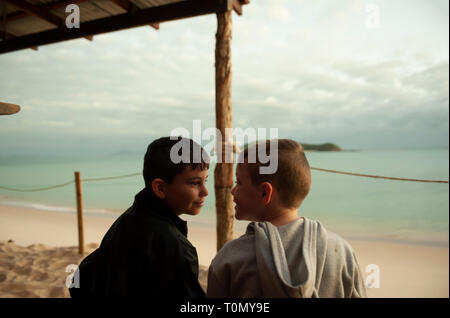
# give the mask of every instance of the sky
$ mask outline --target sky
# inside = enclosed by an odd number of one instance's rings
[[[233,13],[232,67],[233,128],[277,128],[279,138],[292,138],[305,143],[333,142],[346,149],[449,148],[449,0],[315,0],[251,0],[241,17]],[[215,81],[214,56],[217,21],[215,14],[160,24],[159,31],[147,26],[95,36],[93,42],[82,39],[41,46],[37,52],[29,49],[0,55],[0,101],[22,105],[21,111],[13,115],[0,117],[0,155],[37,154],[112,153],[144,151],[149,142],[178,128],[192,129],[194,120],[201,120],[202,129],[215,127]]]

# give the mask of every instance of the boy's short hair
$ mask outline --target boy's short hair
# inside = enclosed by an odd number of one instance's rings
[[[269,155],[271,148],[271,143],[275,140],[268,140],[264,142],[258,142],[245,148],[243,152],[243,161],[246,165],[253,185],[257,185],[263,182],[270,182],[279,192],[282,203],[288,208],[298,208],[306,197],[309,192],[311,183],[311,173],[309,164],[302,147],[298,142],[290,139],[278,139],[278,169],[272,174],[261,174],[259,167],[268,165],[260,162],[257,154],[256,157],[256,163],[248,163],[249,151],[255,151],[258,155],[258,146],[265,142],[266,154]]]
[[[202,170],[209,169],[209,157],[201,145],[188,138],[180,137],[173,139],[170,137],[162,137],[149,144],[144,159],[143,175],[145,183],[145,187],[151,187],[152,181],[156,178],[160,178],[169,184],[173,182],[175,176],[182,173],[187,166],[188,166],[195,170],[199,165]],[[174,163],[170,156],[172,147],[180,141],[182,142],[189,143],[190,157],[190,162],[184,162]],[[201,153],[201,162],[194,162],[194,153]],[[181,152],[182,148],[178,151]]]

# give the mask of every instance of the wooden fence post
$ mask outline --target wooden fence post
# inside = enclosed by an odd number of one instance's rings
[[[221,163],[218,162],[215,169],[215,188],[216,210],[217,222],[216,226],[217,232],[217,251],[221,249],[226,242],[233,239],[234,215],[233,203],[231,193],[231,189],[233,185],[233,163],[225,163],[226,152],[225,150],[229,142],[226,138],[226,128],[232,128],[231,70],[231,49],[232,27],[232,11],[229,10],[223,13],[217,13],[217,18],[218,24],[216,38],[215,60],[216,96],[216,127],[221,133],[222,140],[217,140],[218,145],[221,149],[222,158]]]
[[[84,234],[83,213],[82,194],[82,190],[80,172],[75,172],[76,197],[77,205],[77,209],[78,231],[79,253],[80,254],[84,254]]]

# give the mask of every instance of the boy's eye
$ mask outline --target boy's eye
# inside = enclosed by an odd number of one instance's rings
[[[190,182],[190,184],[194,186],[198,186],[202,185],[202,181],[193,181],[195,182]],[[208,180],[209,179],[205,179],[204,183],[206,183]]]

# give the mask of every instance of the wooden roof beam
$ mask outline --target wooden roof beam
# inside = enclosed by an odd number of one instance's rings
[[[0,30],[0,39],[11,38],[15,37],[16,36],[8,32]]]
[[[46,11],[23,0],[3,0],[7,3],[16,7],[19,9],[24,11],[31,15],[38,17],[54,25],[59,27],[61,24],[61,20],[57,17]]]
[[[130,14],[134,14],[138,10],[137,6],[128,0],[110,0]],[[150,26],[156,30],[159,30],[159,23],[150,23],[149,26]]]
[[[110,0],[113,2],[118,6],[123,9],[127,12],[129,12],[131,8],[134,4],[127,0]]]
[[[63,7],[65,7],[70,4],[79,4],[83,2],[90,1],[88,0],[64,0],[62,1],[56,2],[39,6],[37,7],[40,9],[46,12],[51,14],[51,10],[57,9]],[[20,12],[11,13],[6,16],[6,20],[7,22],[12,21],[26,17],[30,15],[27,11],[22,11]]]
[[[31,5],[23,0],[4,0],[22,10],[23,10],[25,14],[21,14],[22,18],[23,17],[30,15],[36,16],[58,27],[62,25],[63,21],[62,19],[50,13],[51,10],[72,4],[79,3],[83,2],[88,0],[66,0],[51,4],[41,8],[36,6]],[[85,36],[84,38],[90,41],[93,41],[93,36]],[[33,46],[32,49],[37,50],[38,46]],[[5,19],[8,21],[8,18]]]
[[[231,0],[232,2],[232,7],[235,12],[239,15],[242,15],[243,11],[242,9],[242,5],[245,5],[250,3],[250,0]]]
[[[99,19],[83,23],[83,27],[70,29],[64,28],[60,28],[22,36],[0,42],[0,54],[27,48],[65,41],[82,37],[110,32],[148,25],[152,23],[158,23],[175,20],[189,18],[201,15],[223,12],[232,8],[227,0],[193,0],[177,2],[166,5],[139,10],[133,16],[127,13],[123,14]]]
[[[233,0],[232,6],[233,4],[233,9],[238,15],[242,15],[242,8],[241,4],[239,0]]]
[[[8,32],[7,32],[0,30],[0,39],[4,40],[7,39],[16,37],[15,35]],[[34,46],[29,48],[32,49],[36,51],[38,50],[38,46]]]
[[[0,102],[0,115],[10,115],[16,113],[20,111],[20,106],[15,104],[6,103]]]

